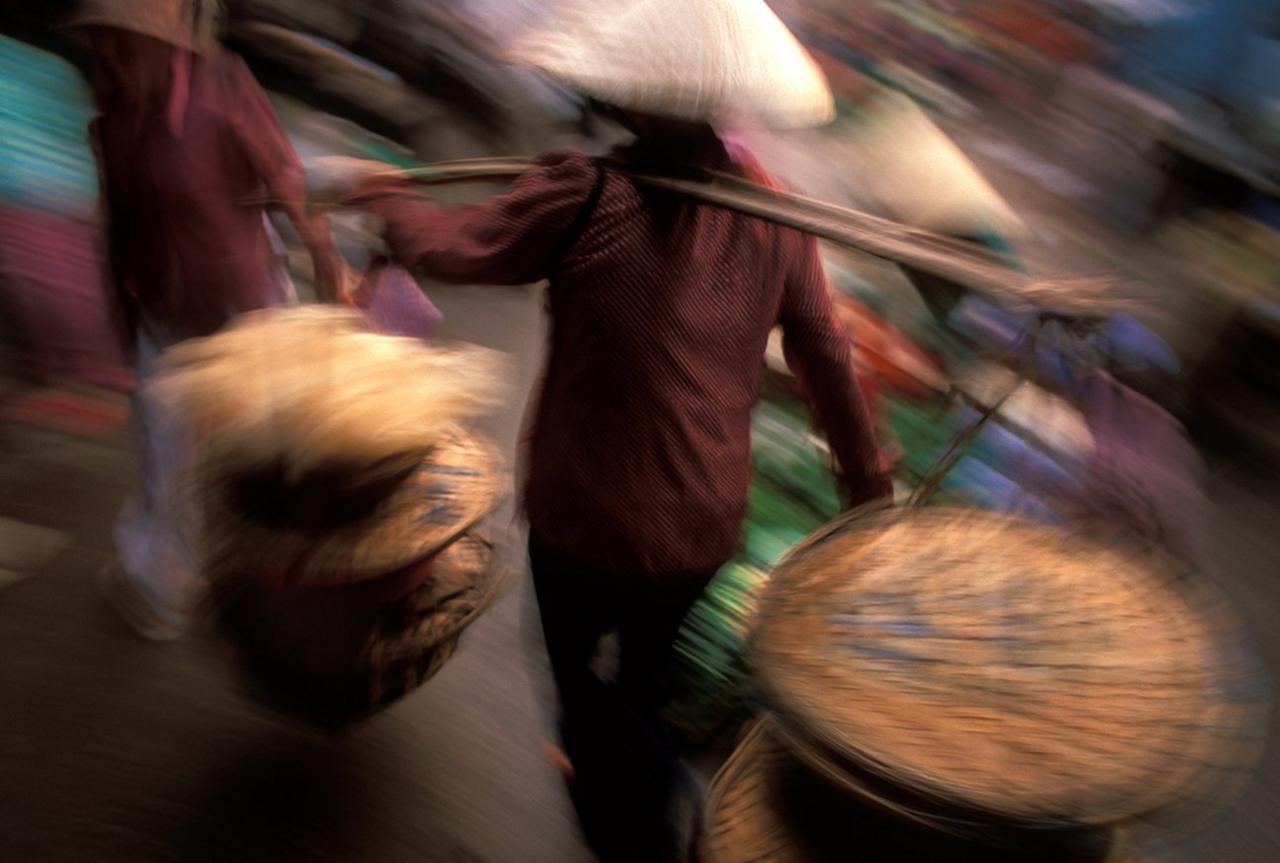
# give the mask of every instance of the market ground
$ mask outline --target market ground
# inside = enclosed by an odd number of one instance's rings
[[[523,577],[465,636],[459,653],[428,686],[341,739],[315,735],[244,700],[217,641],[200,634],[166,645],[134,639],[99,596],[93,575],[111,557],[111,523],[132,476],[133,458],[126,434],[89,439],[9,424],[0,438],[0,805],[0,856],[7,860],[184,861],[586,861],[558,776],[542,753],[549,733],[551,694],[529,586]],[[1280,667],[1280,633],[1272,623],[1280,602],[1280,535],[1273,529],[1280,501],[1273,474],[1246,463],[1214,468],[1210,488],[1217,509],[1209,533],[1223,578],[1272,668]],[[1280,859],[1280,754],[1271,742],[1252,784],[1223,812],[1157,853],[1160,860],[1252,862]],[[538,294],[529,289],[438,289],[431,294],[446,314],[446,336],[492,345],[516,356],[525,389],[537,373],[543,337]],[[511,451],[523,406],[517,398],[489,429]]]
[[[126,435],[94,441],[10,425],[0,457],[0,517],[4,517],[6,561],[49,538],[64,543],[49,559],[0,591],[0,849],[8,860],[92,860],[585,861],[559,779],[541,752],[549,727],[550,692],[528,584],[523,578],[466,635],[459,653],[434,680],[396,707],[343,738],[318,737],[245,701],[216,641],[198,634],[176,643],[152,644],[134,638],[96,592],[93,575],[110,557],[110,523],[130,480],[133,462]],[[1240,465],[1214,471],[1214,550],[1226,582],[1273,668],[1280,662],[1280,635],[1272,623],[1280,601],[1280,541],[1273,527],[1280,496],[1264,472]],[[1280,859],[1280,759],[1272,745],[1248,792],[1202,831],[1160,854],[1170,861],[1260,861]],[[533,375],[542,339],[537,297],[524,289],[451,290],[434,292],[446,315],[448,335],[508,349],[521,359],[525,384]],[[492,431],[507,447],[513,444],[521,411],[515,404],[492,422]],[[58,535],[31,534],[30,525],[54,529]]]

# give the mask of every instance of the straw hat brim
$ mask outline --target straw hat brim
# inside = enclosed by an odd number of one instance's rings
[[[208,547],[205,555],[214,576],[237,577],[245,572],[279,574],[284,583],[295,586],[347,584],[374,579],[429,556],[450,544],[491,512],[509,489],[501,457],[492,445],[480,437],[456,427],[445,433],[417,469],[377,506],[371,515],[335,529],[316,532],[271,528],[243,515],[230,504],[229,476],[214,464],[207,469],[204,499]]]
[[[538,68],[570,89],[612,106],[689,122],[709,122],[729,128],[766,128],[779,131],[813,128],[826,125],[836,118],[835,104],[815,97],[810,104],[797,104],[787,107],[768,105],[769,100],[712,101],[700,90],[669,82],[623,84],[614,79],[536,56],[525,56],[520,62]]]
[[[987,512],[938,509],[863,512],[824,529],[777,567],[760,602],[749,648],[762,696],[793,736],[918,796],[1008,821],[1098,824],[1144,815],[1195,794],[1214,773],[1235,761],[1258,716],[1250,670],[1229,648],[1212,603],[1191,588],[1187,572],[1155,551],[1075,535],[1059,528]]]
[[[763,125],[779,129],[821,126],[835,118],[835,102],[820,68],[763,0],[702,0],[694,5],[673,0],[627,0],[611,3],[590,2],[563,11],[556,25],[528,35],[508,54],[511,62],[536,68],[565,85],[614,106],[683,120],[735,125]]]

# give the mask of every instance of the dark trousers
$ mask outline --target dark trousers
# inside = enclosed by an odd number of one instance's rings
[[[684,775],[672,739],[658,716],[669,700],[672,645],[685,614],[715,572],[668,573],[658,578],[630,577],[575,566],[532,538],[529,545],[530,561],[545,640],[559,696],[561,741],[575,772],[572,794],[584,835],[598,856],[604,861],[659,861],[677,859],[682,850],[676,840],[676,800]],[[594,667],[602,637],[617,634],[618,648],[616,674],[603,679]]]

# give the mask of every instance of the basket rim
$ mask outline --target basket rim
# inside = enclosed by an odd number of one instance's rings
[[[887,518],[893,523],[924,513],[939,515],[983,516],[1020,523],[1049,532],[1058,528],[1028,519],[964,507],[939,506],[917,511],[876,506],[853,511],[831,521],[794,548],[776,567],[764,591],[748,639],[747,652],[760,701],[769,708],[797,754],[837,772],[845,771],[852,783],[853,777],[878,777],[901,798],[966,813],[966,818],[1042,825],[1065,824],[1103,824],[1139,818],[1194,795],[1200,786],[1220,786],[1222,776],[1237,768],[1206,761],[1162,773],[1156,761],[1146,774],[1166,780],[1152,784],[1136,783],[1134,794],[1122,794],[1114,788],[1100,792],[1090,806],[1073,806],[1067,814],[1055,815],[1047,805],[1050,795],[1036,805],[1011,799],[1006,805],[997,805],[990,794],[967,796],[952,782],[912,766],[910,759],[896,762],[890,752],[870,748],[865,741],[851,741],[813,702],[796,696],[795,669],[775,668],[761,647],[762,633],[770,625],[768,609],[786,588],[787,576],[831,540]],[[1155,555],[1168,566],[1147,566],[1147,572],[1173,592],[1188,612],[1206,621],[1224,614],[1236,623],[1218,588],[1183,563],[1155,548],[1140,548],[1142,555]],[[1228,747],[1257,737],[1249,733],[1267,713],[1264,703],[1241,708],[1230,723],[1216,728],[1204,719],[1222,703],[1206,696],[1192,725],[1204,725],[1189,735],[1211,750],[1226,752]],[[1092,540],[1099,549],[1126,548],[1109,536],[1104,543]],[[1223,649],[1221,638],[1207,640],[1214,649]],[[1203,631],[1212,637],[1219,629],[1206,623]],[[936,820],[935,814],[916,813]]]
[[[975,829],[965,830],[966,822],[948,823],[904,809],[862,787],[851,786],[820,764],[797,756],[776,716],[766,712],[751,722],[741,735],[740,741],[713,779],[706,800],[703,820],[706,827],[698,848],[702,859],[711,863],[791,863],[801,858],[788,853],[803,833],[774,807],[777,801],[786,799],[775,770],[787,763],[836,793],[850,792],[847,801],[851,809],[873,811],[908,830],[923,830],[942,842],[947,835],[973,848],[987,845],[994,849],[1009,841],[1054,842],[1044,834],[1046,825],[1017,825],[988,822],[970,825]],[[1080,836],[1105,834],[1110,837],[1107,863],[1132,860],[1125,829],[1111,825],[1070,824],[1054,825],[1056,828],[1078,831]],[[750,847],[753,853],[740,852],[741,847]],[[732,811],[725,802],[733,798]]]

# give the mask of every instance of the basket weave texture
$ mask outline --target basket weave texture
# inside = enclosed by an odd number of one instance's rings
[[[236,472],[214,459],[201,470],[191,488],[204,512],[203,558],[210,579],[237,578],[248,572],[285,572],[295,585],[330,585],[375,579],[444,548],[490,513],[508,489],[509,480],[496,449],[486,441],[459,429],[442,440],[409,476],[379,503],[366,517],[338,525],[313,529],[265,524],[236,510],[230,485]]]
[[[1183,800],[1238,763],[1258,715],[1257,682],[1233,644],[1217,603],[1174,564],[1154,551],[1082,536],[1048,525],[976,510],[935,508],[864,512],[836,522],[800,547],[776,569],[760,603],[749,648],[763,698],[796,745],[811,748],[812,759],[878,777],[916,798],[983,817],[1035,824],[1107,824],[1141,816]]]
[[[326,727],[343,728],[399,700],[432,677],[453,654],[463,631],[499,596],[513,573],[486,535],[473,529],[439,553],[431,564],[430,576],[420,587],[392,603],[362,593],[363,584],[334,588],[242,588],[222,603],[220,621],[238,651],[245,682],[256,699],[286,714]]]

